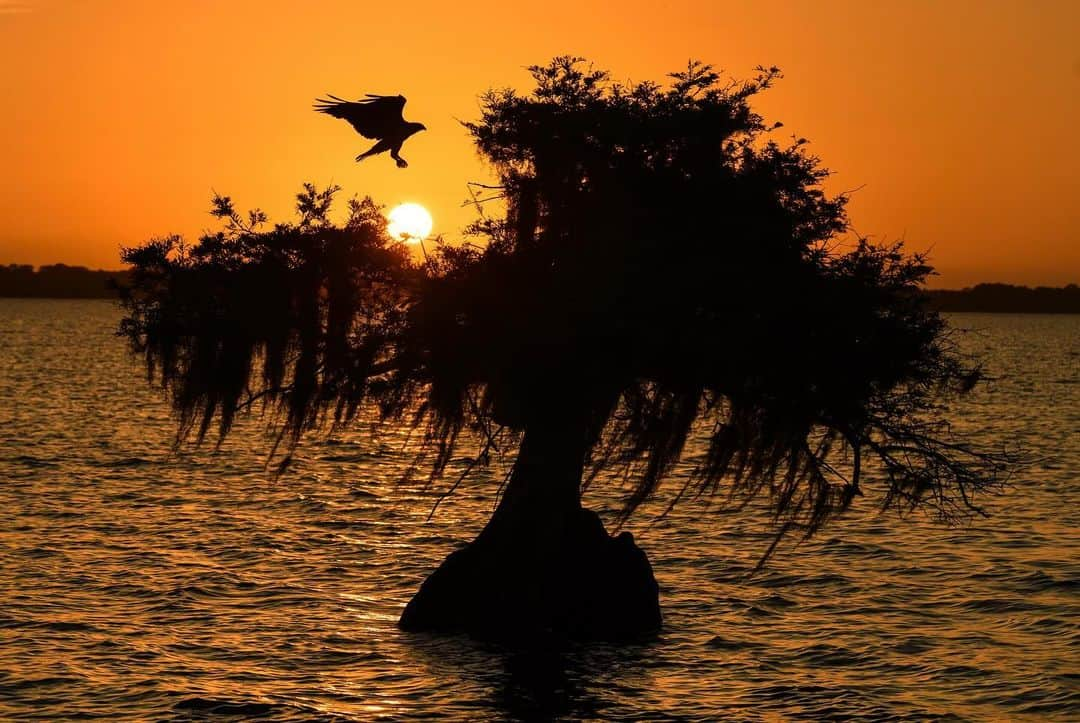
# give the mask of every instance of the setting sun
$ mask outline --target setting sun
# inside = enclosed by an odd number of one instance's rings
[[[431,233],[433,222],[431,215],[424,207],[416,203],[403,203],[392,209],[388,215],[388,231],[395,240],[411,243],[417,243],[424,240]]]
[[[583,1],[452,3],[81,0],[0,0],[0,610],[0,721],[35,720],[413,720],[1080,720],[1080,158],[1080,0],[785,0]]]

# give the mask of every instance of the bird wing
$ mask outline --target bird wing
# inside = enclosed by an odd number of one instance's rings
[[[390,135],[405,122],[402,113],[407,98],[401,95],[389,96],[367,94],[365,98],[357,101],[348,101],[329,94],[327,99],[318,98],[313,106],[315,110],[348,121],[357,132],[365,137],[373,139],[382,139]]]

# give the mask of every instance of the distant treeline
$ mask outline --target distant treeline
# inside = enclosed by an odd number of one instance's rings
[[[1073,284],[1062,287],[1030,287],[996,283],[984,283],[960,290],[930,290],[926,292],[931,304],[941,311],[964,312],[1032,313],[1080,313],[1080,286]],[[56,264],[39,267],[36,271],[31,265],[16,265],[0,266],[0,297],[77,298],[115,298],[114,283],[126,281],[127,271],[91,270],[85,267]]]
[[[91,270],[85,267],[60,264],[42,266],[36,270],[31,265],[12,265],[0,266],[0,297],[75,298],[112,298],[117,295],[112,283],[124,281],[128,275],[125,271]]]
[[[941,311],[964,312],[1030,313],[1080,313],[1080,286],[1072,284],[1062,287],[1030,287],[996,283],[985,283],[960,290],[932,290],[927,292],[931,304]]]

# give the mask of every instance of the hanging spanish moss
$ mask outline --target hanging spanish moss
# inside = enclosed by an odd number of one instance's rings
[[[579,509],[581,484],[617,475],[629,483],[623,519],[656,494],[682,457],[688,438],[705,430],[707,449],[672,498],[707,495],[723,507],[767,500],[778,532],[810,535],[872,486],[882,507],[904,511],[927,509],[949,521],[977,511],[979,494],[1002,483],[1010,460],[999,451],[973,448],[951,434],[946,413],[949,401],[974,389],[980,370],[958,354],[944,319],[924,304],[920,289],[932,270],[922,256],[850,234],[843,196],[824,192],[826,172],[803,139],[778,140],[781,133],[752,110],[749,102],[781,76],[764,67],[749,81],[727,80],[709,66],[693,62],[665,85],[619,83],[574,57],[531,68],[536,86],[530,95],[495,90],[484,96],[481,118],[466,127],[500,181],[486,192],[506,210],[493,216],[488,201],[467,245],[438,243],[422,264],[388,236],[380,208],[371,200],[351,201],[344,223],[330,220],[336,189],[306,186],[298,196],[297,221],[270,226],[261,211],[242,216],[226,196],[213,199],[224,228],[188,248],[177,238],[158,239],[124,253],[133,270],[122,331],[169,394],[179,420],[178,442],[226,437],[237,414],[257,407],[267,414],[285,456],[305,433],[348,425],[365,409],[386,423],[420,425],[433,479],[442,473],[464,431],[483,445],[480,460],[520,442],[522,454],[490,529],[524,529],[521,515],[545,515],[535,489],[572,483],[567,509]],[[531,512],[513,511],[512,499],[528,499]]]

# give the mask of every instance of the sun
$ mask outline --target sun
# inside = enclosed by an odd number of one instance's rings
[[[410,243],[418,243],[422,241],[431,233],[433,222],[431,215],[424,207],[419,204],[410,202],[401,204],[392,209],[388,215],[388,231],[393,239]]]

